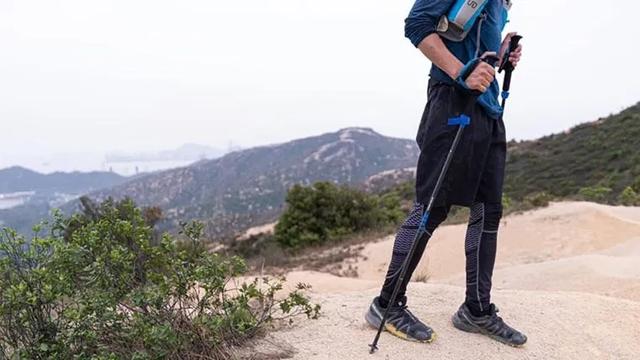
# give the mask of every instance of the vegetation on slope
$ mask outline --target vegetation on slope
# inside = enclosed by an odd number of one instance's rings
[[[561,134],[551,135],[534,141],[512,142],[509,145],[503,203],[506,213],[544,206],[553,199],[585,200],[602,203],[632,206],[640,206],[640,104],[636,104],[620,113],[597,121],[577,126]],[[376,190],[385,193],[396,193],[405,201],[412,201],[414,197],[414,178],[404,183]],[[457,222],[464,211],[454,208],[450,218]]]
[[[85,206],[85,212],[70,219],[57,215],[46,236],[37,235],[29,241],[8,228],[0,231],[0,358],[57,359],[229,359],[231,347],[241,345],[275,319],[289,318],[298,314],[316,317],[320,308],[311,304],[302,292],[307,288],[303,284],[283,298],[275,295],[282,287],[281,282],[265,279],[234,287],[232,281],[246,272],[243,259],[204,252],[199,240],[202,226],[194,223],[185,227],[183,235],[188,241],[182,244],[168,234],[157,238],[151,225],[158,219],[157,210],[140,210],[129,200],[116,203],[108,201],[98,206]]]
[[[563,133],[548,136],[534,141],[513,142],[509,145],[505,191],[510,198],[520,200],[531,194],[542,192],[558,198],[577,198],[611,204],[640,205],[640,161],[640,102],[618,114],[589,123],[579,125]]]
[[[545,206],[553,199],[580,199],[604,203],[627,205],[640,205],[640,103],[620,113],[595,122],[577,126],[564,133],[545,137],[534,141],[510,142],[507,164],[507,174],[503,204],[507,213]],[[295,186],[288,193],[285,210],[276,226],[275,235],[262,244],[270,244],[272,249],[275,242],[283,249],[291,248],[295,249],[324,244],[373,229],[391,229],[399,224],[415,196],[414,184],[412,180],[383,189],[377,189],[378,193],[374,194],[326,183],[317,183],[309,187]],[[454,207],[449,215],[448,223],[466,222],[468,215],[466,209]],[[275,254],[283,254],[280,248]]]
[[[330,241],[334,241],[361,231],[384,227],[398,222],[404,215],[400,208],[400,198],[392,194],[387,194],[380,196],[368,194],[362,191],[344,186],[339,186],[329,182],[319,182],[307,187],[297,185],[289,190],[286,200],[287,207],[275,228],[275,240],[285,248],[298,248],[323,244]]]
[[[265,266],[280,269],[300,266],[306,269],[327,271],[343,276],[351,276],[354,272],[331,268],[343,259],[353,257],[357,251],[351,246],[393,232],[408,210],[408,203],[403,200],[404,194],[402,189],[376,194],[368,193],[359,189],[329,182],[319,182],[309,186],[298,185],[291,188],[287,196],[287,206],[275,228],[274,234],[260,234],[233,241],[228,244],[227,251],[247,258],[254,267],[262,270]]]

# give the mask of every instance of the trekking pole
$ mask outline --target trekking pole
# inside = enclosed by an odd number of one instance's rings
[[[502,102],[501,106],[504,110],[506,100],[509,96],[510,85],[511,81],[511,76],[514,69],[513,64],[509,60],[510,54],[517,49],[519,42],[523,37],[519,35],[515,35],[511,37],[509,46],[507,51],[504,55],[498,71],[499,73],[505,71],[501,96],[502,98]]]
[[[389,302],[386,308],[376,335],[370,347],[370,354],[373,354],[378,349],[377,344],[385,325],[391,305],[395,304],[401,285],[404,281],[405,275],[412,260],[419,241],[426,232],[426,226],[433,206],[452,160],[457,147],[462,135],[464,127],[470,124],[471,119],[468,115],[462,113],[449,119],[448,125],[459,125],[451,147],[446,157],[444,164],[437,180],[426,208],[421,219],[418,229],[409,252],[404,261]],[[464,94],[465,95],[458,94],[458,96],[466,96],[466,103],[462,110],[466,112],[476,98],[476,96]],[[481,59],[494,67],[498,60],[498,56],[490,55]]]

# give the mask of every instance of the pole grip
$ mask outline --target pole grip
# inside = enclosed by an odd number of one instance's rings
[[[508,72],[514,70],[513,66],[509,60],[510,54],[517,49],[519,43],[522,38],[523,37],[519,35],[515,35],[511,37],[508,48],[503,57],[502,61],[498,70],[498,72],[502,72],[503,70]]]
[[[480,59],[484,62],[494,67],[498,64],[497,63],[500,59],[497,55],[491,54],[487,54],[489,55],[485,55]]]
[[[508,49],[504,55],[498,71],[499,72],[505,71],[502,88],[503,94],[509,92],[512,75],[514,69],[513,65],[509,60],[511,53],[516,50],[522,37],[519,35],[515,35],[511,37]]]

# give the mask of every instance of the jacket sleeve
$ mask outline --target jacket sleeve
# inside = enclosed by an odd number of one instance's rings
[[[408,16],[405,21],[405,36],[417,47],[424,38],[433,33],[436,32],[436,27],[441,16],[446,14],[453,4],[455,0],[416,0]]]

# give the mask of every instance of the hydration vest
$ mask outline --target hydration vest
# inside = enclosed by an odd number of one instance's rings
[[[437,32],[446,39],[458,42],[464,40],[477,19],[482,14],[484,17],[483,10],[490,0],[457,0],[447,14],[441,17],[437,26]],[[511,0],[503,0],[503,10],[505,13],[511,8]]]

